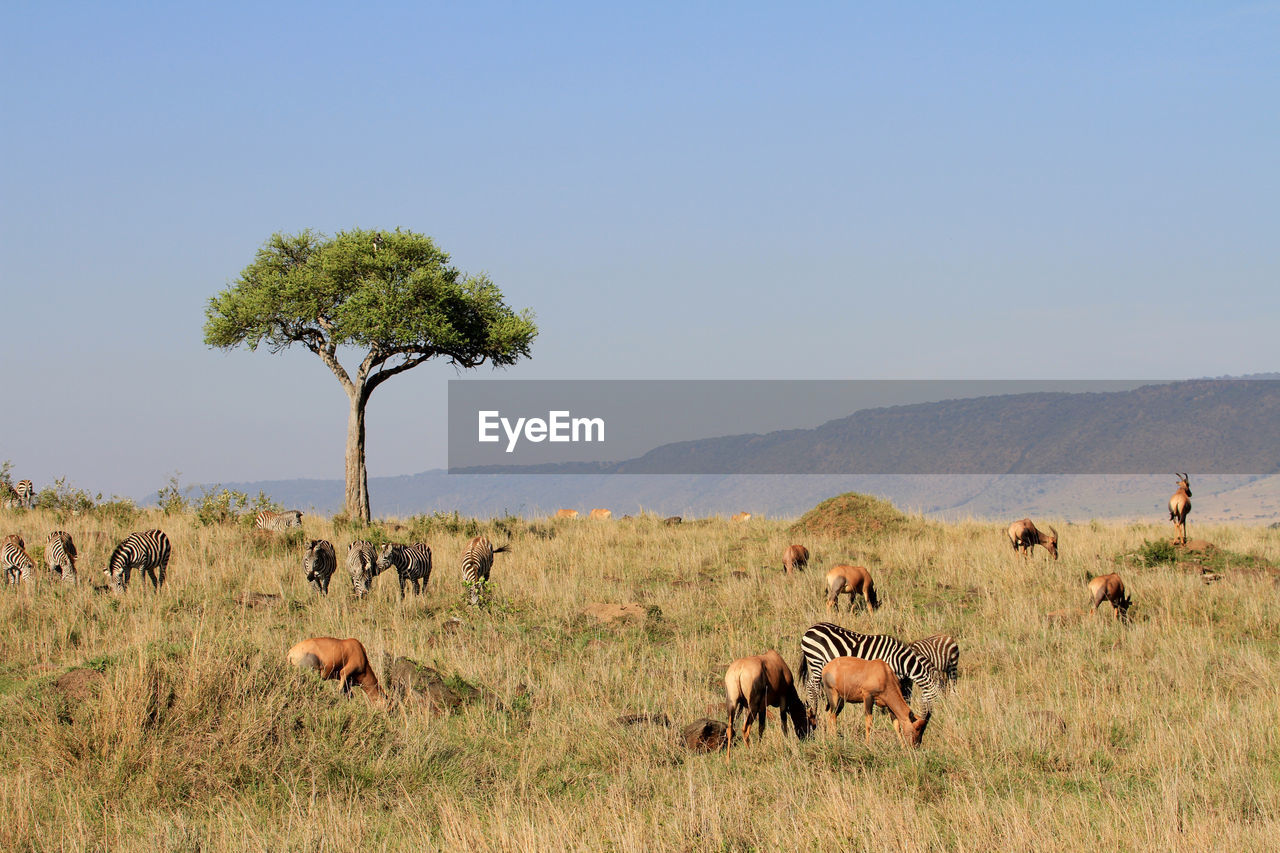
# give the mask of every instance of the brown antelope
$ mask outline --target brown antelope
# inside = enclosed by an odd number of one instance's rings
[[[612,516],[611,510],[602,508],[595,508],[590,511],[590,518],[596,520],[609,520]]]
[[[802,545],[792,544],[784,551],[783,560],[783,567],[786,574],[790,574],[795,570],[803,570],[807,568],[810,556],[808,549]]]
[[[573,519],[578,518],[579,514],[578,510],[568,509],[560,509],[555,513],[555,518]]]
[[[1036,528],[1028,517],[1011,523],[1007,533],[1015,552],[1021,551],[1024,558],[1029,556],[1035,545],[1039,545],[1048,551],[1055,561],[1059,558],[1058,547],[1058,534],[1052,526],[1046,525],[1050,534],[1045,534]]]
[[[1180,544],[1185,545],[1187,541],[1186,530],[1186,518],[1191,509],[1191,492],[1187,473],[1174,474],[1180,478],[1178,483],[1177,490],[1169,499],[1169,507],[1170,519],[1175,523],[1175,540]]]
[[[888,709],[894,717],[900,741],[918,748],[929,720],[929,714],[917,719],[903,697],[899,680],[887,663],[882,660],[867,660],[850,657],[835,657],[822,668],[821,681],[826,698],[831,732],[836,732],[836,718],[846,701],[864,703],[866,742],[870,743],[873,706],[878,704]]]
[[[733,522],[748,522],[751,518],[753,514],[746,512],[740,512],[731,516],[730,520]]]
[[[743,732],[744,739],[749,745],[749,735],[752,723],[758,721],[758,736],[762,737],[765,727],[767,706],[779,708],[780,724],[785,737],[789,717],[799,738],[804,738],[811,732],[813,722],[795,687],[791,671],[785,661],[777,651],[769,650],[763,654],[739,659],[730,664],[725,676],[726,697],[729,717],[726,749],[730,749],[738,711],[743,708],[747,711]]]
[[[838,598],[840,594],[848,594],[850,610],[852,612],[856,595],[862,594],[869,608],[876,609],[880,604],[869,572],[865,567],[840,564],[832,568],[826,575],[827,595],[827,607],[838,611]]]
[[[1098,606],[1105,600],[1113,605],[1115,617],[1119,620],[1128,621],[1128,611],[1132,603],[1131,598],[1126,595],[1124,584],[1120,576],[1114,573],[1092,578],[1088,584],[1092,598],[1091,616],[1096,615]]]
[[[365,649],[359,641],[353,638],[339,639],[327,637],[305,639],[294,646],[288,652],[287,659],[291,665],[318,671],[323,680],[340,680],[343,692],[349,694],[354,684],[362,688],[370,700],[380,702],[386,699],[369,664]]]

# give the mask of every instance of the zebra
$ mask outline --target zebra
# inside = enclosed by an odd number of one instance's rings
[[[954,638],[946,634],[936,634],[911,643],[907,646],[924,657],[932,667],[940,683],[954,690],[954,684],[958,677],[958,669],[959,647]]]
[[[78,555],[72,537],[64,531],[55,530],[48,535],[44,558],[50,572],[61,576],[64,582],[75,584],[78,580],[76,571],[75,562]]]
[[[109,576],[114,591],[122,592],[126,589],[132,569],[137,569],[152,580],[155,592],[164,584],[171,549],[170,540],[164,532],[157,528],[133,533],[116,546],[110,558],[108,568],[103,571]]]
[[[310,541],[305,550],[303,560],[303,567],[308,581],[320,592],[327,595],[330,580],[336,569],[336,555],[334,547],[329,541],[321,539]]]
[[[929,715],[938,696],[938,689],[928,660],[892,636],[860,634],[827,622],[820,622],[810,627],[801,638],[801,661],[798,679],[805,685],[808,702],[816,714],[818,699],[822,696],[821,675],[824,665],[834,657],[849,656],[871,660],[877,659],[884,660],[899,678],[904,699],[910,702],[913,685],[919,685],[921,694],[921,716]]]
[[[36,567],[34,562],[25,549],[25,542],[19,534],[10,534],[0,541],[0,564],[4,567],[7,583],[16,585],[20,580],[30,582]]]
[[[293,527],[302,528],[302,513],[297,510],[290,510],[279,512],[268,510],[262,510],[255,517],[254,528],[275,531],[283,531]]]
[[[470,541],[464,553],[462,560],[463,581],[468,590],[470,604],[475,606],[480,604],[482,585],[488,581],[493,561],[494,554],[509,551],[509,544],[495,549],[485,536],[477,536]]]
[[[33,508],[34,494],[34,488],[31,480],[25,479],[13,485],[6,482],[0,482],[0,498],[4,508],[9,509],[20,508],[29,510]]]
[[[424,543],[405,545],[390,543],[381,546],[377,561],[377,571],[381,573],[394,565],[399,577],[401,601],[405,596],[406,582],[412,582],[415,596],[426,590],[432,567],[431,549]]]
[[[354,593],[359,599],[369,593],[373,578],[380,572],[377,566],[377,553],[372,543],[365,540],[356,540],[349,545],[346,566],[351,575]]]

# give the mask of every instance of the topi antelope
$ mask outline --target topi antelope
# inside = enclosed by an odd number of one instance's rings
[[[1170,520],[1174,522],[1175,528],[1175,540],[1180,544],[1185,545],[1187,541],[1186,530],[1186,518],[1191,509],[1191,492],[1187,473],[1176,474],[1179,478],[1177,490],[1169,499],[1169,505]]]
[[[292,665],[317,671],[323,680],[336,680],[340,682],[343,692],[349,694],[354,685],[362,688],[370,700],[380,703],[386,699],[369,664],[365,649],[359,641],[353,638],[339,639],[328,637],[319,637],[301,641],[290,649],[287,655],[288,662]]]
[[[1113,605],[1115,618],[1128,622],[1128,611],[1132,604],[1131,599],[1126,593],[1123,581],[1118,574],[1112,573],[1092,578],[1088,584],[1092,598],[1091,616],[1096,615],[1098,606],[1104,601],[1108,601]]]
[[[857,594],[862,594],[869,608],[876,609],[880,604],[869,572],[865,567],[840,564],[834,567],[826,575],[827,593],[827,607],[838,611],[838,598],[840,594],[848,594],[850,610],[852,612]]]
[[[919,746],[929,719],[929,714],[917,719],[909,707],[902,693],[899,680],[887,663],[880,659],[870,660],[851,657],[837,657],[829,661],[822,669],[821,682],[826,699],[831,732],[836,732],[836,718],[846,701],[864,703],[866,742],[870,743],[873,706],[878,704],[888,709],[894,716],[899,738],[906,745]]]
[[[804,570],[808,565],[810,554],[807,548],[802,545],[794,544],[787,547],[783,556],[783,568],[786,574],[791,574],[795,570]]]
[[[1052,526],[1046,525],[1050,533],[1046,534],[1036,528],[1028,517],[1011,523],[1007,533],[1015,552],[1021,551],[1024,558],[1029,556],[1034,546],[1039,545],[1047,550],[1056,561],[1059,557],[1058,548],[1058,534]]]
[[[780,723],[784,737],[787,731],[787,722],[789,717],[799,738],[804,738],[810,733],[813,722],[799,696],[790,670],[785,661],[777,651],[769,650],[763,654],[739,659],[730,664],[725,676],[725,684],[729,721],[727,735],[727,752],[731,747],[738,710],[747,709],[742,738],[749,744],[751,723],[758,722],[758,736],[763,737],[767,706],[779,707]]]

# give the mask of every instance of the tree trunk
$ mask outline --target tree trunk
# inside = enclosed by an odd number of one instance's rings
[[[371,519],[365,459],[365,405],[367,400],[362,388],[351,399],[351,405],[349,415],[345,465],[345,513],[353,520],[359,520],[367,524]]]

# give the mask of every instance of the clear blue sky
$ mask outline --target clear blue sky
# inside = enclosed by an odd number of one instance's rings
[[[346,400],[334,379],[311,355],[208,351],[200,339],[205,300],[233,280],[272,231],[400,226],[432,235],[464,271],[487,271],[515,306],[535,309],[541,330],[532,361],[498,374],[504,378],[1115,378],[1219,375],[1274,370],[1280,303],[1280,7],[1276,3],[1010,4],[535,4],[9,4],[0,11],[2,226],[5,334],[0,458],[41,485],[60,475],[93,490],[141,495],[180,470],[186,482],[341,476]],[[381,387],[370,403],[370,474],[412,473],[445,464],[445,366],[423,366]]]

